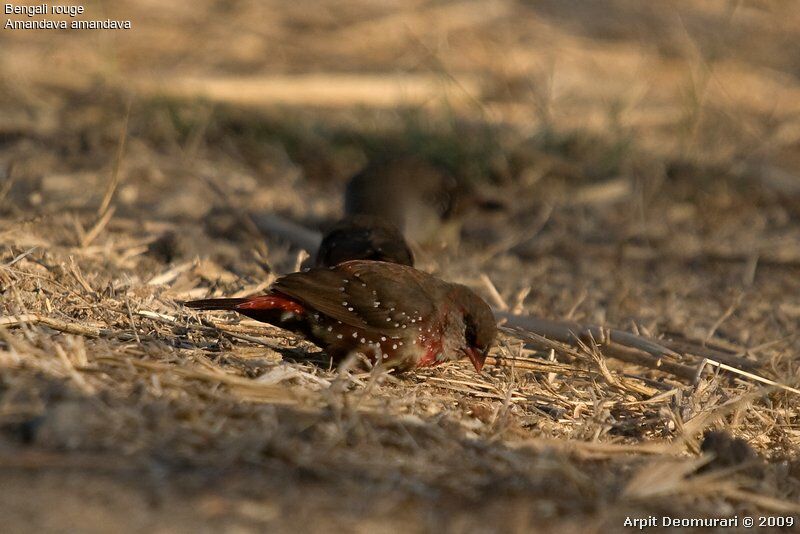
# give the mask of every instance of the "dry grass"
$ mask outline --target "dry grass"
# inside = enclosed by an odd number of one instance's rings
[[[0,513],[15,530],[106,529],[126,516],[129,530],[290,529],[301,522],[314,531],[447,531],[619,530],[625,516],[800,515],[800,417],[797,394],[708,366],[698,381],[611,358],[601,339],[572,345],[505,333],[482,376],[464,362],[401,376],[349,362],[337,368],[312,346],[280,330],[223,314],[199,314],[180,307],[181,300],[209,295],[246,295],[263,291],[275,276],[297,268],[299,251],[256,230],[246,214],[277,213],[314,228],[340,213],[342,179],[382,150],[423,153],[507,207],[466,220],[460,249],[421,254],[422,267],[474,287],[498,307],[550,318],[592,323],[716,348],[751,362],[759,377],[799,387],[800,216],[796,64],[774,52],[794,34],[796,14],[776,2],[744,3],[733,11],[715,3],[674,2],[670,10],[609,1],[614,16],[638,21],[622,26],[583,7],[567,11],[557,3],[445,2],[314,9],[237,3],[213,26],[180,2],[164,8],[163,19],[133,2],[114,2],[109,13],[140,14],[139,31],[125,35],[2,33],[0,72],[17,72],[0,85],[0,196],[0,476],[5,480]],[[414,102],[433,94],[421,109],[388,111],[368,98],[315,102],[320,78],[338,71],[380,73],[364,79],[391,84],[395,72],[421,72]],[[286,108],[256,109],[226,97],[244,73],[285,81],[290,70],[316,73],[308,99],[293,93]],[[225,95],[206,93],[206,101],[148,93],[165,73],[188,80],[224,80]],[[738,461],[700,453],[702,432],[716,427],[746,440],[759,457]],[[21,62],[52,50],[54,73]],[[220,33],[202,47],[190,37],[189,26]],[[763,48],[733,46],[742,35],[759,35]],[[268,37],[256,32],[256,21],[272,25]],[[183,29],[165,15],[184,15]],[[675,361],[695,369],[699,358]],[[444,98],[429,81],[440,77]],[[280,86],[268,100],[281,102]]]

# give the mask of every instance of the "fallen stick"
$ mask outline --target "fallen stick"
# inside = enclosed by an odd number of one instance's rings
[[[696,367],[660,358],[641,350],[616,343],[604,343],[602,349],[604,354],[615,359],[665,372],[684,379],[688,380],[692,383],[696,383],[700,376],[701,367]]]
[[[294,222],[275,214],[259,214],[250,216],[257,229],[263,234],[276,237],[287,241],[299,248],[304,249],[311,254],[315,254],[321,242],[322,237],[320,233],[306,228]]]
[[[757,363],[732,353],[715,348],[703,345],[698,342],[694,342],[690,340],[679,340],[666,338],[664,339],[659,339],[659,343],[681,353],[691,354],[700,358],[705,358],[716,361],[745,370],[751,370],[759,368]]]
[[[540,344],[547,341],[564,343],[573,347],[591,343],[598,343],[602,345],[602,351],[604,355],[623,361],[667,373],[694,383],[699,376],[697,368],[665,359],[671,354],[662,351],[656,354],[628,344],[612,341],[610,337],[593,337],[592,332],[596,327],[588,327],[574,323],[544,320],[533,317],[525,317],[515,316],[514,326],[505,328],[506,332],[525,341]],[[650,348],[651,344],[646,339],[642,338],[645,343],[639,344]],[[584,335],[576,335],[576,331]],[[523,327],[521,323],[528,326]]]
[[[606,343],[612,342],[645,352],[656,357],[676,357],[680,354],[671,349],[645,337],[619,330],[592,325],[586,325],[570,321],[561,321],[544,319],[532,316],[523,316],[501,311],[495,311],[495,315],[501,324],[513,328],[530,331],[542,336],[574,345],[576,341]]]
[[[271,213],[254,214],[240,208],[230,197],[226,191],[222,188],[210,177],[205,177],[206,184],[223,200],[230,212],[234,214],[242,225],[252,234],[260,234],[277,238],[288,242],[298,248],[303,249],[311,254],[315,254],[322,240],[322,234],[316,231],[307,228],[277,214]]]

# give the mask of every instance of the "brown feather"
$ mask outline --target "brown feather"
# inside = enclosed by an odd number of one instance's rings
[[[420,282],[420,272],[408,266],[382,262],[364,261],[351,261],[339,265],[334,269],[315,269],[310,271],[290,274],[277,280],[271,289],[295,299],[303,304],[347,325],[372,331],[391,334],[397,330],[394,325],[400,322],[403,313],[424,317],[433,315],[435,308],[434,300],[439,292],[433,294],[423,288]],[[446,284],[437,280],[435,289]],[[362,303],[354,307],[353,303]]]

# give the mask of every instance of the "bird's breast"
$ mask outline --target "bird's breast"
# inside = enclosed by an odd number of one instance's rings
[[[417,336],[407,334],[408,330],[402,330],[402,334],[397,332],[383,332],[351,326],[320,314],[316,319],[312,318],[313,323],[311,328],[312,340],[328,352],[331,357],[345,357],[348,353],[358,352],[370,359],[374,363],[381,362],[389,367],[410,368],[416,366],[416,362],[423,356],[426,350],[422,345],[418,345]]]

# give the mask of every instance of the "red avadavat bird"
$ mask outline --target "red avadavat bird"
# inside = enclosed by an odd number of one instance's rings
[[[267,295],[244,298],[216,298],[186,302],[187,307],[204,310],[232,310],[257,320],[300,333],[323,349],[334,359],[340,359],[354,352],[363,354],[374,362],[382,361],[386,366],[403,370],[432,365],[467,356],[479,373],[497,332],[495,319],[488,305],[466,286],[446,282],[408,266],[376,261],[354,260],[328,268],[317,268],[287,275],[277,280]]]

